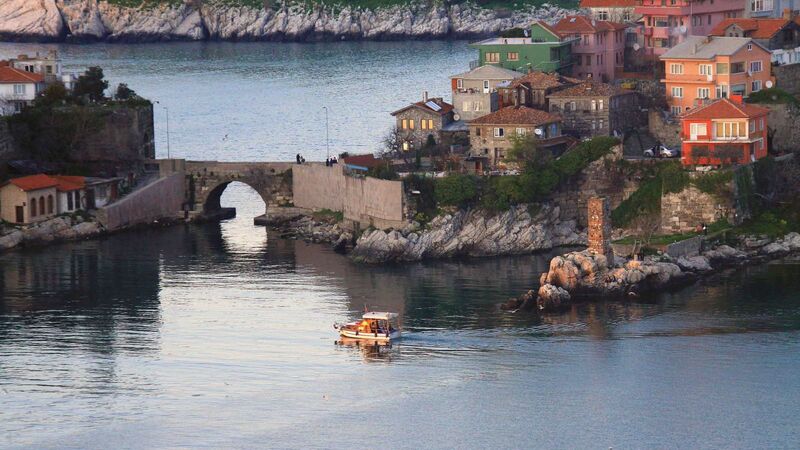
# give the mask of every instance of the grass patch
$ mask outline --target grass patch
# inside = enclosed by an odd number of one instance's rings
[[[318,221],[330,221],[341,222],[345,219],[342,211],[335,211],[328,209],[323,209],[321,210],[315,211],[311,214],[313,218]]]
[[[769,88],[756,92],[752,93],[748,96],[747,101],[748,103],[761,104],[789,104],[800,108],[800,100],[791,94],[779,88]]]
[[[735,234],[740,236],[749,235],[766,235],[772,238],[781,237],[791,232],[795,232],[800,231],[800,219],[798,211],[787,209],[768,211],[760,214],[753,218],[746,221],[740,226],[734,229]]]

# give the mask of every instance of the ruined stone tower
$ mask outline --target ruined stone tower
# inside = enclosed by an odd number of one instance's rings
[[[588,202],[588,249],[593,252],[608,257],[612,256],[611,243],[611,227],[610,208],[607,198],[592,197]]]

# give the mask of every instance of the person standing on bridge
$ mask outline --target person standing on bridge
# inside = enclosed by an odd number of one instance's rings
[[[301,157],[299,153],[297,154],[296,155],[296,162],[297,164],[301,164]]]

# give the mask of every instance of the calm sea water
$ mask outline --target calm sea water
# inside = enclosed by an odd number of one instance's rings
[[[543,317],[499,311],[497,304],[535,285],[549,255],[367,267],[355,265],[323,246],[279,239],[252,225],[252,217],[263,212],[263,202],[248,186],[232,184],[223,197],[223,206],[237,206],[239,218],[221,223],[125,233],[103,239],[2,254],[0,263],[0,448],[551,448],[798,448],[800,427],[800,266],[790,261],[726,273],[679,292],[664,293],[644,303],[598,303]],[[307,155],[324,155],[324,141],[320,141],[320,106],[330,104],[338,149],[350,144],[370,149],[390,122],[386,113],[425,85],[434,93],[447,90],[447,74],[456,72],[471,56],[462,43],[375,43],[335,45],[210,44],[60,47],[73,64],[102,63],[112,79],[127,79],[134,89],[171,105],[174,154],[193,158],[246,159],[291,159],[301,145]],[[406,333],[404,339],[389,349],[337,345],[333,322],[356,318],[365,305],[401,312]],[[0,48],[6,55],[23,48],[3,44]]]

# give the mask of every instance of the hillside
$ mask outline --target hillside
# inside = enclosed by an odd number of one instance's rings
[[[533,0],[514,2],[487,0],[477,3],[457,1],[445,2],[421,2],[394,0],[344,0],[327,3],[306,2],[282,3],[270,0],[6,0],[0,4],[0,39],[13,41],[72,42],[139,42],[216,40],[247,41],[312,41],[473,38],[491,35],[508,28],[524,26],[537,19],[554,21],[562,17],[570,10]]]

